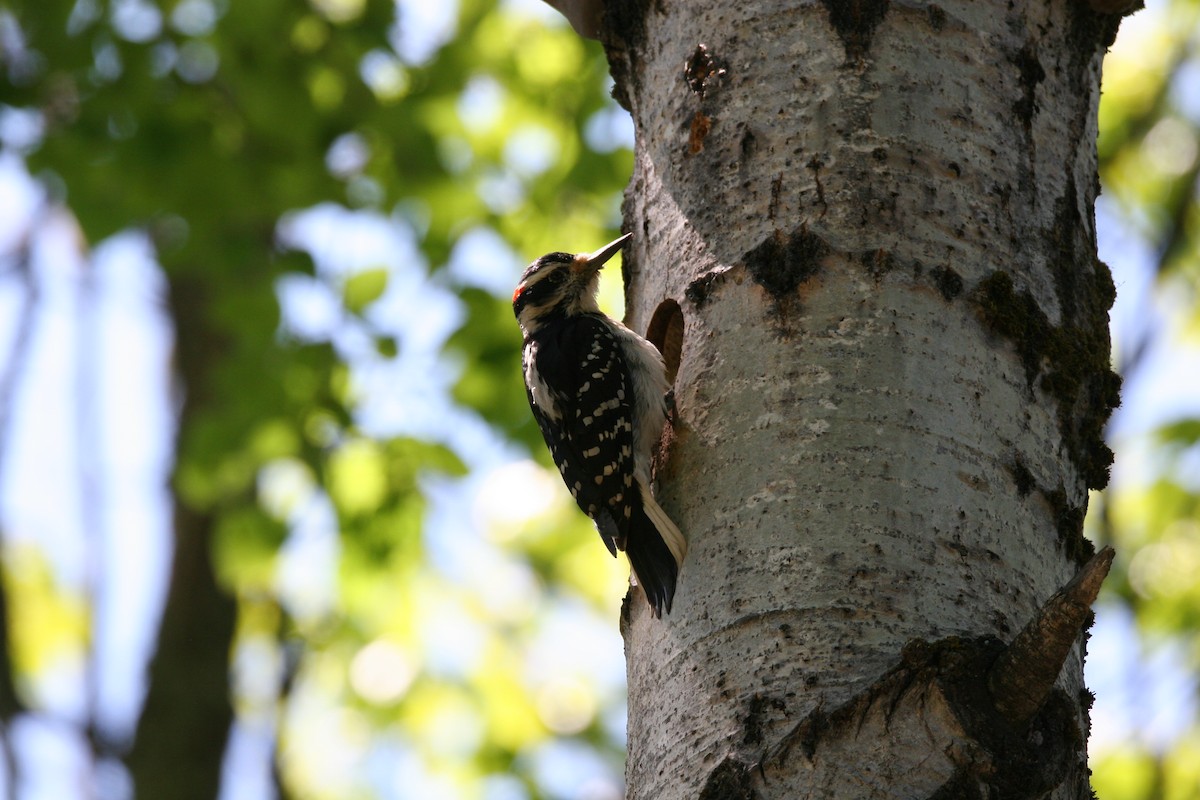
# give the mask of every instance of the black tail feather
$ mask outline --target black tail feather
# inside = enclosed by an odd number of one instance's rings
[[[638,583],[642,588],[657,618],[661,618],[664,609],[669,614],[671,610],[677,582],[678,566],[674,557],[655,526],[638,503],[634,509],[625,546],[625,550]]]

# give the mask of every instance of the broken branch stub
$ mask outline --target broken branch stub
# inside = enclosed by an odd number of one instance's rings
[[[578,34],[588,39],[599,39],[603,10],[603,0],[545,0],[546,3],[564,15]]]
[[[1067,655],[1090,617],[1090,608],[1112,564],[1114,553],[1111,547],[1106,547],[1090,559],[1073,579],[1047,600],[1037,614],[999,656],[989,672],[988,686],[997,709],[1014,727],[1021,728],[1036,714],[1053,687]]]

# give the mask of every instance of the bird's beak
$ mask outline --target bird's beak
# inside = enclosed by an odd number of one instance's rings
[[[579,254],[575,258],[575,272],[586,270],[597,271],[613,256],[617,253],[632,236],[631,232],[620,237],[592,253]]]

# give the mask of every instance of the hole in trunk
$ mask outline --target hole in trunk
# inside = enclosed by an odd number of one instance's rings
[[[669,297],[656,308],[648,327],[646,337],[663,354],[668,381],[672,386],[680,364],[684,329],[684,317],[679,303]]]

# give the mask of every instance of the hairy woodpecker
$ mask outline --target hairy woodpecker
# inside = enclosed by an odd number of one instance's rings
[[[626,551],[634,575],[657,617],[671,610],[678,572],[686,551],[686,540],[652,496],[650,487],[651,457],[665,422],[668,384],[661,355],[652,343],[600,312],[596,300],[599,270],[632,236],[628,233],[594,252],[575,255],[554,251],[529,264],[513,294],[513,308],[524,337],[523,370],[529,403],[556,465],[580,508],[592,518],[609,552]]]

